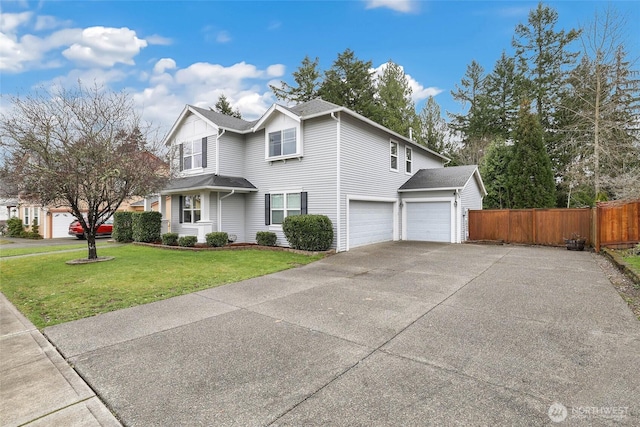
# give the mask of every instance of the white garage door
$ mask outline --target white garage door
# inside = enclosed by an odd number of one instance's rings
[[[75,219],[70,213],[62,212],[53,212],[52,225],[52,238],[69,237],[68,233],[68,229],[71,222]]]
[[[388,202],[358,201],[352,200],[349,203],[349,248],[380,242],[393,240],[394,230],[393,203]]]
[[[411,203],[406,203],[406,236],[407,240],[411,240],[441,242],[451,242],[451,206],[450,202],[413,202]]]

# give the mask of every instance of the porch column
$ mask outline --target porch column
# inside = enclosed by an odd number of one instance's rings
[[[166,196],[159,193],[158,198],[158,210],[161,214],[161,233],[164,234],[169,232],[169,221],[166,214]],[[146,204],[146,197],[145,199],[145,206]],[[146,205],[145,208],[146,211]]]

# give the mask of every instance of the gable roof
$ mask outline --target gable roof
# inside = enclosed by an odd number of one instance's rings
[[[256,187],[244,178],[211,174],[206,174],[174,179],[170,181],[166,187],[162,190],[161,194],[179,193],[184,191],[207,190],[217,190],[228,191],[235,190],[241,192],[252,192],[257,191]]]
[[[395,139],[402,141],[438,157],[445,161],[450,161],[447,157],[413,141],[407,137],[389,129],[380,124],[349,109],[319,98],[318,98],[290,107],[278,104],[274,104],[258,119],[254,121],[248,121],[219,113],[210,109],[206,109],[190,105],[186,105],[181,114],[164,139],[165,145],[169,144],[170,139],[188,113],[192,113],[209,122],[217,129],[229,130],[237,133],[244,134],[259,130],[270,117],[276,112],[293,117],[300,121],[331,114],[343,112],[359,120],[390,134]]]
[[[452,190],[461,190],[465,188],[470,179],[475,178],[483,194],[486,195],[487,193],[481,178],[477,165],[468,165],[466,166],[457,166],[441,168],[425,169],[420,169],[407,181],[399,188],[398,192],[425,191]]]

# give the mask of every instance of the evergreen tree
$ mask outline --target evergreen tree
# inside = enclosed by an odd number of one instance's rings
[[[465,75],[461,80],[460,85],[456,85],[455,90],[450,93],[454,99],[462,104],[463,108],[469,107],[465,114],[449,114],[452,119],[451,124],[452,130],[460,135],[462,140],[462,146],[458,153],[459,161],[463,164],[478,164],[484,153],[486,147],[490,141],[489,125],[490,121],[485,81],[484,68],[474,60],[467,67]]]
[[[433,96],[429,96],[426,101],[424,106],[419,115],[419,130],[416,134],[416,141],[432,150],[445,155],[450,155],[451,148],[447,142],[448,135],[446,121],[442,118],[440,107]]]
[[[215,110],[219,113],[237,118],[242,119],[241,112],[237,109],[233,110],[231,105],[225,95],[221,94],[218,100],[215,105]]]
[[[409,129],[417,130],[418,125],[414,102],[411,98],[412,90],[402,67],[390,60],[384,68],[382,74],[378,79],[377,90],[379,110],[380,124],[404,136],[409,136]]]
[[[509,139],[515,126],[522,89],[522,82],[520,77],[516,71],[514,58],[509,56],[503,51],[501,58],[496,62],[493,72],[486,77],[485,83],[488,103],[488,115],[490,119],[488,133],[493,137],[498,137],[504,139]]]
[[[319,89],[318,93],[322,99],[350,109],[372,120],[379,122],[380,118],[375,100],[376,91],[373,78],[372,61],[363,61],[357,58],[352,50],[348,49],[338,55],[331,68],[325,71],[324,79]]]
[[[524,101],[520,108],[518,119],[514,133],[514,140],[513,155],[508,167],[508,186],[512,203],[511,208],[546,208],[555,206],[555,183],[550,161],[543,142],[543,131],[536,114],[530,112],[530,105]]]
[[[561,91],[566,82],[567,73],[574,63],[578,53],[569,51],[569,45],[578,38],[579,32],[573,29],[568,31],[555,29],[558,22],[558,12],[540,2],[536,9],[530,11],[527,24],[519,24],[516,28],[512,44],[516,51],[518,71],[524,79],[528,99],[533,100],[535,109],[543,128],[545,145],[551,158],[556,174],[560,174],[563,167],[561,154],[558,149],[559,135],[557,131],[555,116]]]
[[[486,209],[502,209],[511,207],[510,193],[508,179],[508,170],[512,155],[513,147],[506,144],[503,139],[496,139],[489,144],[480,166],[480,172],[488,194],[483,199],[483,207]]]
[[[280,87],[269,85],[276,98],[287,102],[300,103],[309,101],[318,97],[318,92],[320,85],[320,81],[321,74],[318,68],[319,60],[317,56],[312,62],[308,55],[302,60],[301,64],[293,74],[294,80],[298,86],[292,86],[281,80]]]

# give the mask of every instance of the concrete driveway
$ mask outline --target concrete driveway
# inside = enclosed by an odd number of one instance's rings
[[[311,265],[171,299],[48,328],[43,331],[125,425],[357,426],[468,425],[545,425],[560,421],[564,425],[640,425],[640,324],[611,285],[592,254],[552,248],[464,245],[399,242],[369,246],[336,255]]]

